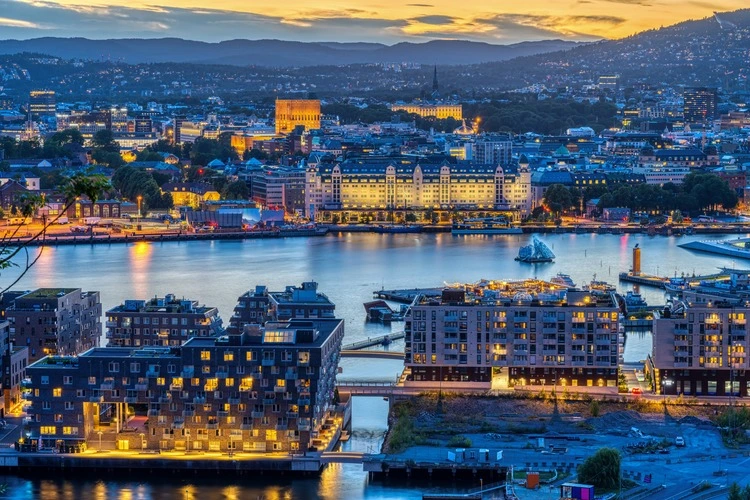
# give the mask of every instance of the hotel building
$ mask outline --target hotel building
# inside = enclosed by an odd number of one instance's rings
[[[164,297],[147,300],[127,300],[122,304],[107,311],[106,336],[109,340],[108,346],[147,346],[178,346],[190,338],[215,336],[223,333],[217,307],[202,306],[196,301],[176,298],[176,295],[168,294]]]
[[[111,446],[121,449],[233,451],[302,453],[321,444],[318,439],[332,408],[336,375],[344,329],[343,319],[308,321],[296,320],[286,323],[267,323],[263,329],[249,330],[242,334],[215,338],[192,338],[179,347],[137,349],[120,347],[94,348],[78,356],[49,356],[26,368],[31,387],[28,430],[32,442],[40,440],[45,447],[85,443],[94,447],[103,432]],[[147,420],[141,432],[118,432],[128,422],[127,409],[129,405],[141,409]],[[105,418],[111,420],[111,426],[101,427]]]
[[[493,369],[501,368],[499,379],[507,379],[507,386],[527,385],[616,386],[619,354],[618,329],[618,306],[611,293],[568,290],[555,284],[531,280],[515,282],[492,282],[485,288],[445,289],[440,298],[418,297],[412,305],[405,321],[405,365],[409,372],[406,385],[434,387],[436,382],[490,389],[493,385]]]
[[[275,131],[277,135],[282,134],[288,134],[294,130],[297,126],[304,126],[306,130],[320,129],[320,121],[321,115],[320,104],[320,100],[310,99],[277,99],[275,103]]]
[[[18,347],[26,346],[29,350],[29,362],[33,362],[47,355],[76,355],[99,345],[102,329],[101,321],[102,311],[99,292],[95,291],[84,292],[77,288],[41,288],[17,297],[6,311],[6,317],[10,323],[10,341]]]
[[[269,292],[265,286],[256,286],[254,290],[249,291],[238,298],[238,303],[230,320],[229,333],[237,334],[242,332],[245,325],[261,325],[268,321],[285,321],[293,319],[333,319],[335,315],[335,304],[329,300],[327,296],[317,291],[318,284],[314,282],[304,282],[301,287],[289,286],[282,292]]]
[[[313,217],[323,210],[380,211],[397,209],[466,209],[505,210],[525,214],[530,211],[531,175],[528,169],[521,167],[516,168],[494,164],[476,164],[467,162],[432,164],[425,164],[405,159],[382,162],[348,161],[337,163],[322,163],[308,167],[305,195],[306,216]]]

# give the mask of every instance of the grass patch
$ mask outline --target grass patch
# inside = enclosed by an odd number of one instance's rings
[[[457,448],[470,448],[472,445],[472,441],[468,438],[464,436],[458,435],[453,435],[449,440],[446,447]]]

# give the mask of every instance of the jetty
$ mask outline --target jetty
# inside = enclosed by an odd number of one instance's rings
[[[344,351],[353,351],[381,345],[386,345],[395,340],[399,340],[405,338],[405,333],[403,332],[394,332],[381,336],[368,338],[368,339],[344,345],[340,348]]]
[[[411,304],[418,295],[424,295],[430,297],[437,297],[441,296],[444,287],[440,287],[438,288],[423,288],[387,290],[383,289],[375,291],[372,294],[377,298],[405,304]]]

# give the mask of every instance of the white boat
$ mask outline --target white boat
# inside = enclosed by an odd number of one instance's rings
[[[576,286],[570,275],[562,273],[558,273],[558,274],[551,278],[549,282],[569,288],[575,288]]]
[[[513,226],[508,220],[503,217],[497,218],[480,218],[468,219],[461,223],[455,223],[452,227],[452,234],[457,235],[493,235],[516,234],[523,234],[523,230],[517,226]]]

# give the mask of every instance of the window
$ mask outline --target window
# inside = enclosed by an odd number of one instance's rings
[[[211,359],[211,355],[210,351],[201,351],[201,360],[208,361]]]
[[[41,426],[40,429],[40,434],[45,435],[54,435],[57,433],[56,428],[56,426]]]
[[[78,435],[78,427],[72,427],[66,426],[64,427],[63,428],[63,434],[66,435]]]
[[[65,410],[73,410],[74,408],[73,403],[69,401],[68,401],[66,402],[65,403]]]
[[[233,361],[234,359],[234,353],[231,351],[226,351],[224,354],[224,361]]]
[[[49,376],[41,376],[41,384],[44,385],[48,385],[49,383]]]
[[[73,381],[73,377],[71,376],[64,376],[63,379],[63,383],[66,385],[71,385]]]
[[[110,373],[115,373],[119,372],[120,366],[119,362],[110,362],[109,365],[109,369]]]
[[[53,397],[61,397],[62,395],[62,388],[54,388],[53,391]]]

